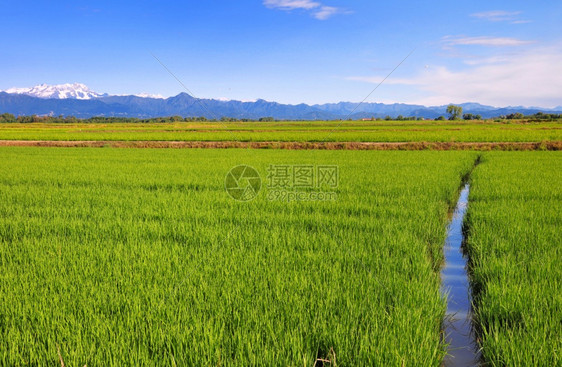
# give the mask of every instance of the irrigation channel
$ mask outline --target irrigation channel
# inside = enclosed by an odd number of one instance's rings
[[[468,203],[469,185],[467,182],[461,191],[460,196],[450,222],[444,249],[445,262],[441,272],[442,285],[440,290],[447,298],[447,309],[443,327],[445,342],[449,344],[448,353],[444,360],[444,367],[466,367],[479,365],[480,355],[472,326],[471,293],[467,270],[467,258],[463,255],[462,244],[464,239],[463,228],[463,222]]]

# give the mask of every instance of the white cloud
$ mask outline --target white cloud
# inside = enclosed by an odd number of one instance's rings
[[[263,3],[266,7],[274,9],[278,9],[282,10],[287,11],[298,9],[310,11],[313,17],[319,20],[325,20],[338,13],[342,13],[341,9],[334,7],[323,5],[322,3],[310,0],[264,0]]]
[[[532,41],[516,39],[517,38],[501,37],[489,37],[483,36],[481,37],[447,37],[443,38],[443,42],[448,46],[463,45],[489,46],[493,47],[512,46],[520,46],[528,44],[533,43]]]
[[[264,0],[264,5],[271,8],[279,8],[283,10],[304,9],[310,10],[321,6],[320,3],[309,0]]]
[[[518,19],[520,14],[521,16],[521,11],[509,11],[495,10],[493,11],[489,11],[474,13],[470,15],[472,17],[493,22],[510,22],[513,24],[519,24],[528,23],[531,21]]]
[[[144,92],[143,93],[135,94],[135,96],[145,98],[166,99],[164,98],[167,98],[160,94],[152,94]]]
[[[409,89],[416,88],[422,97],[414,100],[400,102],[417,103],[427,105],[440,105],[449,103],[476,102],[497,106],[519,105],[526,106],[557,107],[562,104],[562,47],[546,47],[529,49],[506,57],[493,56],[484,60],[479,64],[473,64],[462,70],[452,70],[447,67],[438,65],[427,68],[414,77],[408,78],[390,78],[384,83],[391,85],[401,85]],[[384,78],[380,77],[352,77],[348,80],[355,80],[378,83]]]
[[[317,19],[322,20],[328,19],[330,17],[335,14],[339,13],[339,9],[335,7],[326,6],[322,6],[317,12],[315,12],[313,16]]]
[[[496,10],[494,11],[490,11],[475,13],[471,14],[471,16],[477,18],[492,21],[508,21],[513,20],[522,13],[519,11],[506,11]]]

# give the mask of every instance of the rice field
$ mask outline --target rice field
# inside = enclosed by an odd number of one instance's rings
[[[455,205],[461,183],[468,178],[471,186],[465,228],[474,301],[475,325],[485,366],[561,365],[562,329],[562,231],[562,154],[558,152],[392,151],[309,151],[233,149],[127,149],[0,147],[0,365],[120,366],[124,365],[191,366],[355,366],[360,365],[441,366],[447,351],[441,328],[447,304],[440,292],[440,273],[449,212]],[[275,200],[270,194],[271,166],[339,167],[339,178],[331,200]],[[228,170],[239,165],[252,166],[259,174],[262,186],[255,200],[235,201],[225,189]],[[308,186],[300,191],[309,194],[317,189]]]
[[[269,365],[300,366],[326,365],[337,366],[374,365],[439,366],[445,353],[440,331],[446,305],[439,292],[439,270],[449,208],[454,204],[462,177],[470,170],[476,158],[476,152],[403,152],[206,150],[50,148],[3,148],[0,154],[0,365],[42,365],[91,366],[153,365],[234,366]],[[253,201],[241,202],[231,199],[223,189],[227,170],[242,163],[255,167],[264,179],[271,164],[327,164],[340,166],[336,201],[271,201],[263,191]]]
[[[558,152],[504,152],[485,154],[482,162],[473,173],[466,226],[468,231],[467,249],[470,257],[476,312],[476,326],[480,333],[482,352],[489,366],[562,366],[562,155]]]
[[[66,141],[249,141],[314,142],[527,142],[562,141],[562,121],[548,122],[480,121],[339,121],[285,121],[281,122],[207,122],[145,123],[4,123],[0,124],[0,140],[43,140]]]

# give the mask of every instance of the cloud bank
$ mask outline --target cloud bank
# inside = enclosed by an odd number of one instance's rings
[[[526,106],[556,107],[562,105],[562,47],[558,45],[549,47],[535,47],[505,55],[495,55],[485,58],[466,62],[463,70],[456,70],[440,65],[429,65],[413,77],[405,78],[389,78],[384,84],[403,86],[416,89],[421,98],[408,102],[426,105],[440,105],[449,103],[476,102],[497,106],[517,105]],[[379,83],[384,77],[351,77],[346,79],[375,83]]]

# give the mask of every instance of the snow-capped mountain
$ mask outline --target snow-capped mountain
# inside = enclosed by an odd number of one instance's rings
[[[87,85],[80,83],[74,83],[72,84],[68,83],[66,84],[52,85],[42,84],[27,88],[12,88],[2,91],[11,94],[22,94],[34,97],[46,99],[73,99],[86,100],[100,98],[110,96],[106,93],[99,93],[92,91]],[[132,94],[138,97],[145,98],[164,99],[165,97],[157,94],[139,93],[140,94]]]
[[[75,83],[71,84],[66,84],[52,85],[42,84],[28,88],[12,88],[4,91],[7,93],[14,94],[22,94],[39,98],[48,99],[74,99],[87,100],[107,96],[107,94],[100,94],[89,89],[86,85],[79,83]]]

